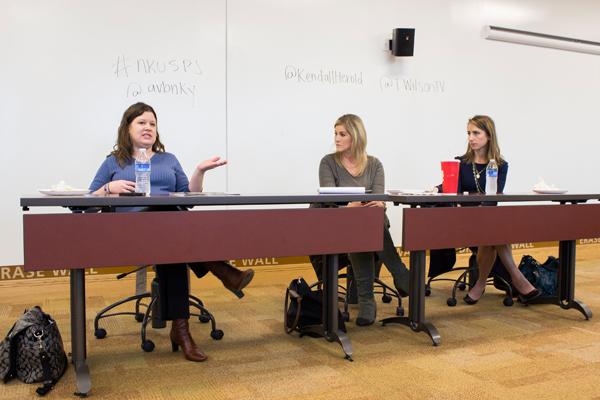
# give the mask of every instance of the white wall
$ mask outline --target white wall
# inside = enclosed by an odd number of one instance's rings
[[[465,124],[469,115],[487,113],[496,119],[502,150],[510,164],[507,192],[525,192],[541,177],[571,191],[598,192],[600,188],[593,175],[600,132],[594,118],[600,94],[600,57],[484,40],[479,33],[486,24],[600,41],[597,19],[600,3],[593,1],[550,2],[539,0],[343,0],[230,0],[126,1],[98,4],[73,0],[10,0],[0,3],[0,137],[4,146],[0,162],[2,193],[0,200],[0,265],[22,264],[20,197],[64,179],[73,186],[86,187],[115,140],[117,126],[124,108],[138,100],[149,102],[158,111],[160,132],[168,150],[176,154],[188,172],[201,160],[216,154],[228,156],[230,167],[208,174],[205,190],[293,193],[316,191],[318,159],[331,150],[333,120],[348,111],[363,116],[369,137],[369,152],[384,162],[388,188],[429,187],[440,181],[439,161],[462,153],[466,145]],[[415,57],[394,59],[385,49],[393,27],[416,27]],[[333,71],[355,80],[354,84],[306,81],[309,74]],[[151,87],[164,83],[186,88],[184,93],[151,93]],[[393,233],[399,241],[399,209],[391,209]],[[142,66],[146,61],[155,63],[147,73]]]
[[[388,188],[426,188],[440,182],[439,161],[461,154],[466,150],[466,120],[475,113],[489,114],[496,119],[502,150],[510,164],[507,191],[526,192],[543,176],[547,181],[574,191],[598,192],[600,184],[590,179],[595,163],[599,129],[592,119],[600,96],[600,57],[484,40],[481,36],[482,26],[490,24],[600,41],[600,32],[593,16],[600,16],[600,3],[583,2],[439,0],[401,1],[395,0],[366,2],[361,0],[331,1],[260,1],[230,0],[228,14],[228,88],[230,189],[241,192],[262,191],[302,192],[315,190],[318,185],[317,170],[319,159],[331,150],[333,123],[343,113],[357,113],[365,122],[369,138],[368,151],[381,159],[385,167]],[[393,58],[385,48],[393,27],[416,27],[415,54],[414,58]],[[363,78],[360,84],[307,82],[309,74],[332,71]],[[397,240],[400,236],[400,208],[391,208],[392,232]],[[253,179],[248,179],[247,165],[252,165]]]

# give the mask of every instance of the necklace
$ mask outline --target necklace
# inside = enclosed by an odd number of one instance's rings
[[[484,168],[480,171],[476,169],[475,163],[472,164],[473,174],[476,179],[480,179],[480,175],[485,171],[486,167],[482,167]]]
[[[483,173],[485,171],[486,167],[484,167],[481,171],[477,170],[477,169],[474,162],[472,164],[473,177],[474,176],[477,189],[478,193],[483,193],[483,191],[480,186],[479,184],[479,180],[482,172]]]

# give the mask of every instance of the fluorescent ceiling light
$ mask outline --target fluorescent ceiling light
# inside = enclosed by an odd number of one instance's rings
[[[591,41],[573,38],[552,35],[488,25],[484,27],[483,35],[485,39],[542,47],[557,49],[576,52],[600,55],[600,42]]]

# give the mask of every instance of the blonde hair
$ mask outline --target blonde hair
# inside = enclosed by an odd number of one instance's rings
[[[493,159],[500,165],[505,162],[501,155],[494,121],[489,116],[483,115],[476,115],[468,120],[468,124],[472,124],[483,131],[488,135],[487,153],[486,154],[487,161]],[[475,155],[474,152],[468,144],[465,154],[461,158],[468,163],[473,163]]]
[[[358,171],[358,175],[361,175],[367,167],[368,159],[366,150],[367,142],[366,130],[362,121],[361,118],[353,114],[345,114],[337,119],[334,125],[334,128],[342,124],[351,137],[352,141],[350,151],[351,155],[357,164]],[[334,154],[335,162],[342,167],[342,155],[339,151]]]

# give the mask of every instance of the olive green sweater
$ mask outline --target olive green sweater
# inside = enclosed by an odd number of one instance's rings
[[[322,158],[319,168],[319,181],[321,187],[364,187],[368,191],[375,194],[379,194],[384,193],[385,187],[385,179],[383,165],[376,157],[368,156],[367,166],[361,175],[354,177],[342,166],[335,162],[334,154],[328,154]]]

